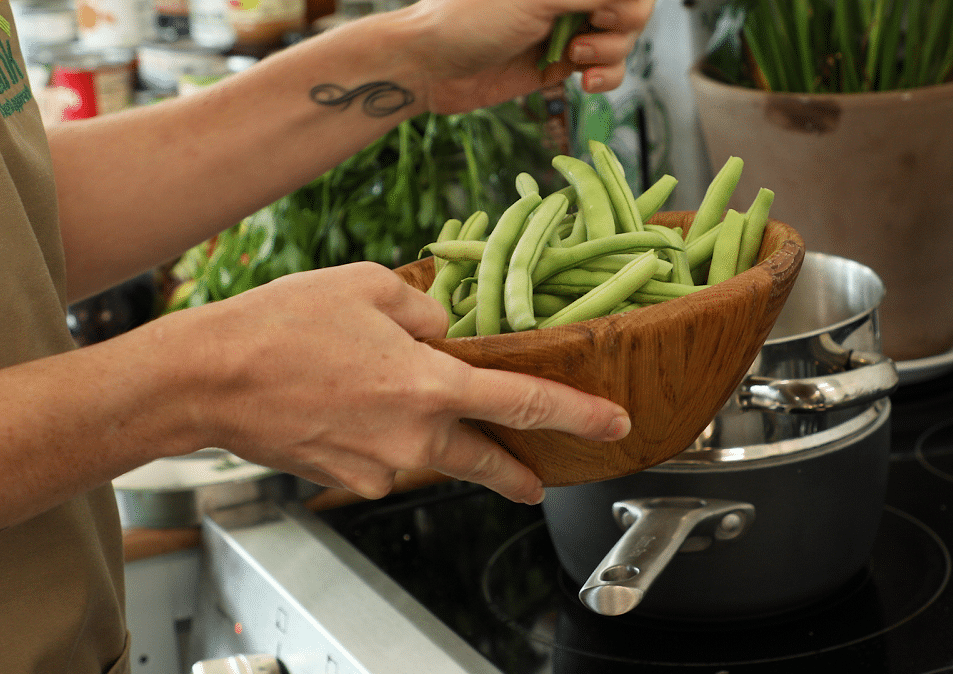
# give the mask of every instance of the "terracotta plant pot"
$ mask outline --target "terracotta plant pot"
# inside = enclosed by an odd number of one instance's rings
[[[953,263],[953,134],[949,133],[953,112],[953,83],[908,90],[874,93],[813,95],[769,92],[725,84],[705,76],[697,66],[689,73],[712,166],[720,167],[730,155],[741,157],[746,165],[730,206],[737,209],[747,209],[759,188],[766,187],[776,192],[771,216],[796,224],[809,250],[842,256],[872,267],[886,284],[886,296],[881,307],[883,352],[898,362],[941,354],[953,348]]]

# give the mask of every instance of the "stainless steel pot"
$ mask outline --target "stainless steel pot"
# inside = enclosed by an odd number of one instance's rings
[[[696,444],[674,459],[634,475],[599,483],[549,489],[543,505],[547,526],[562,566],[579,585],[581,602],[598,613],[617,615],[631,610],[675,620],[718,620],[749,618],[787,611],[827,596],[860,572],[868,560],[883,508],[889,459],[889,394],[898,383],[896,367],[880,353],[877,307],[885,294],[882,282],[869,268],[842,258],[810,253],[775,329],[743,383]]]
[[[261,500],[273,500],[279,502],[310,498],[323,488],[290,475],[248,462],[223,449],[208,448],[183,456],[156,460],[116,478],[113,482],[122,523],[125,528],[139,527],[157,529],[198,526],[205,514],[213,510]]]
[[[882,354],[878,308],[885,295],[884,283],[869,267],[841,257],[810,252],[805,257],[799,277],[775,325],[745,378],[713,422],[696,443],[696,447],[729,447],[763,443],[803,436],[834,426],[857,414],[866,405],[889,394],[898,386],[899,378],[895,364]]]

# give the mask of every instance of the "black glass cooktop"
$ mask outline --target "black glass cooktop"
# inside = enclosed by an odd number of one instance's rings
[[[767,620],[701,624],[661,622],[632,614],[608,618],[591,612],[578,601],[577,588],[556,560],[541,509],[514,504],[473,485],[444,485],[324,513],[330,523],[423,604],[507,674],[654,672],[692,671],[702,673],[873,672],[913,674],[953,673],[953,590],[950,586],[953,542],[953,375],[901,388],[892,397],[891,464],[887,500],[869,565],[837,591],[814,604]]]

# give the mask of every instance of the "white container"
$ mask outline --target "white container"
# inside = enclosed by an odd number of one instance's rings
[[[229,20],[227,13],[227,0],[190,0],[189,4],[190,22],[190,37],[198,45],[205,48],[227,51],[236,43],[236,33]]]
[[[153,0],[76,0],[76,13],[80,40],[87,49],[118,48],[136,48],[143,42],[155,38],[155,13]]]
[[[69,44],[75,41],[78,36],[76,13],[73,3],[65,1],[43,2],[39,0],[14,0],[11,5],[20,41],[22,52],[28,64],[32,59],[32,54],[39,49]]]
[[[175,93],[183,75],[192,75],[200,77],[228,75],[228,60],[223,54],[199,46],[189,40],[182,40],[174,43],[150,43],[141,45],[138,50],[138,71],[140,81],[151,89],[162,92]]]

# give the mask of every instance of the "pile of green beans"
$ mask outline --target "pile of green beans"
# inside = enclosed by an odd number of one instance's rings
[[[678,180],[666,174],[637,197],[628,185],[618,158],[607,145],[593,140],[589,142],[592,164],[571,156],[557,155],[551,163],[568,185],[543,197],[535,178],[524,172],[515,179],[519,198],[506,209],[491,229],[487,213],[477,210],[465,221],[447,220],[437,239],[420,252],[434,256],[436,275],[427,293],[442,303],[451,321],[447,337],[481,336],[561,325],[631,310],[686,295],[741,273],[755,264],[775,193],[762,187],[745,214],[726,207],[742,173],[743,161],[735,156],[728,159],[709,185],[687,232],[647,222],[669,198]]]

